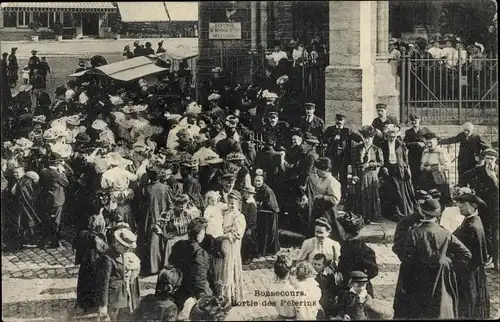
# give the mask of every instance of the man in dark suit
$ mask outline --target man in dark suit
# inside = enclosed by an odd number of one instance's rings
[[[452,233],[472,252],[472,258],[467,264],[460,267],[456,270],[459,302],[458,300],[458,307],[459,317],[469,319],[490,319],[490,302],[485,269],[488,255],[487,250],[485,232],[481,219],[477,215],[479,206],[486,206],[483,200],[472,194],[465,193],[455,198],[461,213],[465,217],[461,225]]]
[[[344,126],[346,118],[346,116],[341,114],[336,114],[336,124],[329,127],[325,130],[323,142],[326,144],[326,156],[330,158],[332,162],[332,167],[331,171],[333,176],[338,179],[342,186],[342,195],[345,196],[345,190],[347,187],[347,181],[348,167],[350,160],[350,153],[353,142],[359,142],[363,139],[359,135],[355,135],[350,129]]]
[[[409,119],[412,125],[413,126],[405,131],[404,140],[408,150],[408,161],[411,173],[412,178],[412,182],[414,186],[418,186],[418,182],[420,175],[420,171],[421,161],[423,150],[425,146],[424,140],[422,136],[422,131],[420,127],[420,116],[417,114],[410,114]]]
[[[275,142],[270,138],[265,138],[264,143],[262,150],[258,152],[255,160],[254,167],[256,169],[261,169],[265,171],[266,177],[266,182],[272,187],[270,188],[275,188],[274,184],[276,175],[279,171],[281,163],[281,154],[275,151]]]
[[[39,197],[41,214],[44,218],[46,230],[46,239],[50,239],[50,248],[56,248],[60,246],[60,229],[63,207],[65,203],[65,189],[69,184],[65,169],[63,165],[63,160],[60,155],[53,153],[49,158],[49,167],[42,170],[40,174],[40,192]]]
[[[186,300],[191,297],[195,297],[198,301],[203,295],[212,295],[213,293],[209,283],[209,279],[210,255],[215,254],[216,247],[214,238],[210,235],[206,235],[205,232],[207,225],[207,220],[201,217],[197,217],[191,221],[188,227],[188,232],[189,240],[182,240],[174,244],[169,260],[171,264],[182,272],[183,279],[181,285],[175,294],[176,303],[180,311],[183,307]]]
[[[498,176],[499,170],[497,164],[498,153],[493,149],[485,149],[482,154],[484,160],[483,164],[465,173],[463,178],[482,200],[486,203],[486,207],[479,207],[479,216],[484,226],[489,248],[489,253],[492,257],[495,269],[498,270],[499,266],[499,231],[500,227],[499,222],[499,183]]]
[[[455,136],[439,141],[439,145],[444,145],[460,143],[460,146],[458,158],[458,178],[459,176],[458,184],[461,185],[467,184],[464,180],[464,173],[476,167],[479,163],[481,153],[490,146],[478,135],[473,133],[474,128],[473,123],[467,122],[463,124],[463,131]]]
[[[276,146],[283,146],[287,148],[291,146],[291,139],[289,136],[289,125],[286,121],[279,120],[279,113],[276,111],[269,111],[268,114],[268,121],[264,125],[262,129],[262,134],[272,139],[276,142]]]
[[[412,298],[406,302],[399,319],[456,318],[458,314],[457,309],[457,289],[454,271],[457,264],[466,263],[471,259],[471,251],[449,231],[437,224],[436,219],[442,212],[440,202],[434,199],[428,199],[420,206],[424,218],[421,221],[421,225],[410,232],[406,240],[403,252],[402,265],[408,268],[400,272],[399,285],[404,291],[404,298]],[[394,302],[401,300],[395,297]]]
[[[316,106],[314,103],[306,103],[304,106],[306,116],[301,117],[299,123],[299,127],[303,133],[309,132],[310,133],[319,140],[321,145],[323,140],[324,122],[322,119],[314,115]]]

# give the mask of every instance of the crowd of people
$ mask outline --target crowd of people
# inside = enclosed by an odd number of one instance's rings
[[[410,115],[411,127],[402,135],[397,119],[388,115],[386,104],[376,104],[377,118],[357,130],[345,127],[346,116],[338,112],[335,124],[326,128],[323,120],[315,115],[315,103],[304,102],[294,86],[294,75],[270,74],[247,87],[232,87],[218,66],[204,85],[198,103],[180,89],[179,79],[168,72],[152,87],[144,79],[125,89],[112,82],[105,86],[90,76],[57,87],[54,102],[32,104],[30,96],[1,108],[11,116],[2,123],[2,225],[4,246],[14,252],[24,247],[60,247],[62,238],[71,238],[79,268],[75,314],[98,313],[118,322],[132,316],[134,320],[222,320],[232,307],[245,302],[242,267],[259,257],[277,255],[274,270],[276,278],[264,295],[275,302],[279,318],[313,320],[325,318],[358,319],[392,316],[378,307],[370,280],[379,275],[375,252],[358,237],[362,227],[386,218],[398,222],[393,251],[402,259],[393,313],[400,318],[489,318],[489,303],[484,266],[491,260],[498,271],[498,182],[497,151],[491,149],[468,122],[459,135],[441,141],[430,129],[421,127],[419,115]],[[298,258],[291,259],[280,253],[279,230],[288,228],[305,236]],[[453,194],[449,180],[450,161],[441,145],[460,142],[458,190]],[[465,221],[453,234],[438,224],[443,211],[457,202]],[[139,276],[159,275],[155,294],[140,300]]]
[[[412,43],[408,44],[392,37],[389,42],[389,51],[390,57],[389,61],[393,66],[393,74],[400,77],[405,95],[410,98],[419,100],[432,99],[431,93],[440,98],[456,99],[461,92],[463,97],[476,98],[481,97],[487,93],[497,78],[496,64],[497,46],[487,47],[477,42],[466,43],[459,37],[450,34],[443,37],[438,36],[428,41],[420,36]],[[463,87],[460,92],[459,87]]]

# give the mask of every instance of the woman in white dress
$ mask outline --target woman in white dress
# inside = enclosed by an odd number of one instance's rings
[[[225,296],[231,300],[233,306],[238,305],[243,299],[242,270],[241,247],[241,241],[246,229],[246,220],[244,216],[240,211],[241,203],[241,194],[237,191],[232,191],[228,197],[228,209],[223,212],[223,235],[219,237],[222,241],[222,249],[224,254],[224,258],[214,258],[214,279],[216,282],[216,294],[220,296]]]
[[[329,237],[331,231],[331,227],[326,218],[319,218],[315,220],[315,237],[310,238],[305,240],[303,243],[297,260],[300,261],[306,260],[312,262],[315,254],[321,253],[326,256],[328,265],[334,269],[337,265],[340,254],[340,244]]]

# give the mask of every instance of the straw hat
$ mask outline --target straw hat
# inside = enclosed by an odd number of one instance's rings
[[[209,94],[208,100],[211,101],[217,100],[221,98],[221,96],[219,94],[213,93],[210,96]]]
[[[228,161],[240,161],[245,159],[245,156],[241,153],[237,152],[233,152],[228,154],[225,159]]]
[[[137,112],[141,112],[146,110],[148,106],[146,105],[136,105],[132,106],[133,111]]]
[[[58,138],[59,136],[59,135],[58,131],[52,128],[50,128],[45,131],[42,136],[44,140],[54,140]]]
[[[77,115],[72,115],[74,116],[69,116],[65,118],[66,123],[70,125],[78,126],[80,123],[80,117]]]
[[[66,131],[67,127],[66,126],[66,118],[60,118],[51,122],[50,127],[56,130],[59,130]]]
[[[136,236],[130,229],[126,228],[120,228],[122,229],[117,229],[114,233],[114,237],[117,242],[124,246],[128,248],[135,248],[137,247],[136,240],[137,242],[137,238]]]
[[[72,152],[72,148],[70,145],[58,142],[58,143],[51,145],[51,148],[52,152],[59,154],[62,158],[68,158],[71,156]]]
[[[192,158],[190,159],[185,161],[181,164],[185,167],[192,168],[196,168],[199,164],[199,163],[198,159]]]
[[[33,117],[33,122],[36,123],[44,124],[46,121],[46,116],[44,115],[38,115]]]
[[[103,121],[99,119],[96,119],[92,124],[92,128],[96,130],[104,130],[107,126],[107,124]]]
[[[219,164],[223,162],[224,160],[219,157],[211,156],[207,156],[204,161],[208,164]]]
[[[279,77],[276,82],[278,86],[279,85],[282,85],[288,82],[289,78],[287,75],[283,75]]]
[[[220,67],[216,67],[211,70],[213,73],[217,73],[215,72],[220,73],[222,72],[222,68]]]
[[[121,162],[122,158],[120,154],[116,152],[110,152],[112,153],[108,153],[105,157],[106,160],[110,166],[117,166],[121,164]]]

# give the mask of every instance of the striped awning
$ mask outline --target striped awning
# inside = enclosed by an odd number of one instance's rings
[[[1,7],[2,11],[47,11],[54,12],[52,11],[61,12],[97,12],[95,13],[104,12],[115,12],[117,9],[112,2],[2,2]]]

